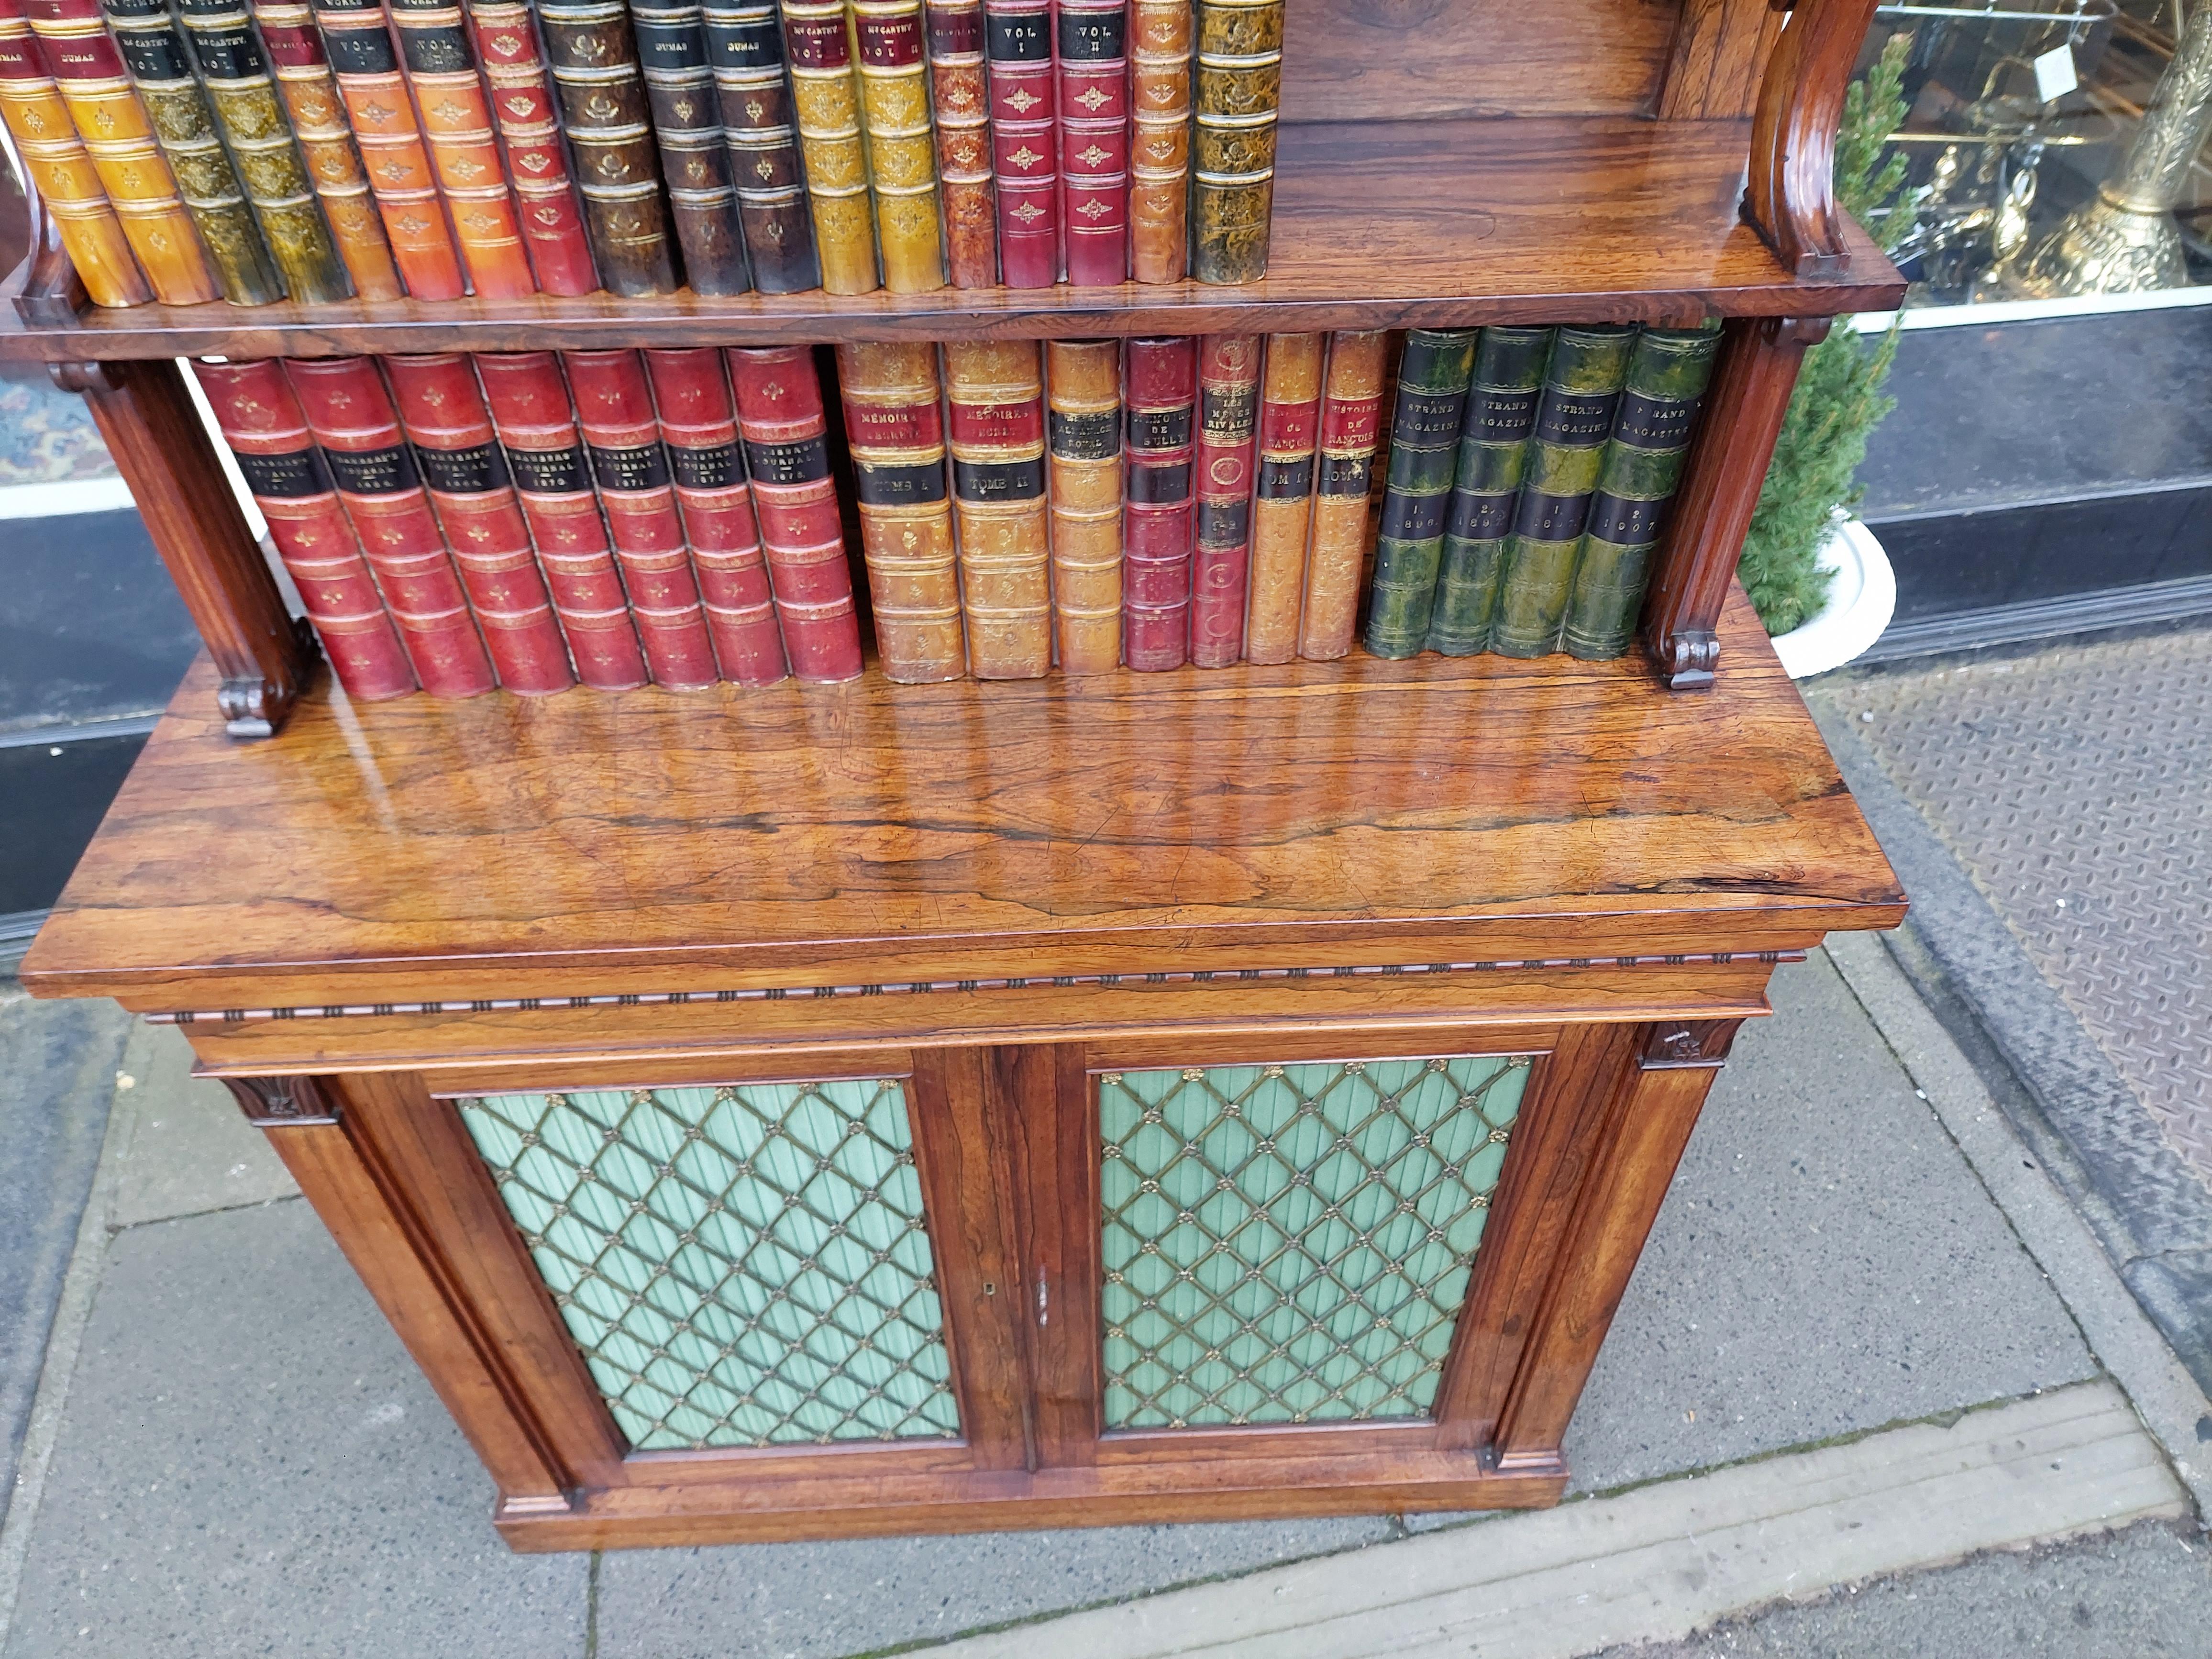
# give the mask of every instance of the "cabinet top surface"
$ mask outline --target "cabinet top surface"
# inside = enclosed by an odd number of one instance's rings
[[[1892,925],[1903,912],[1901,890],[1740,592],[1723,621],[1722,684],[1709,695],[1662,692],[1641,661],[1375,660],[1015,683],[800,687],[350,704],[323,680],[276,739],[240,744],[224,737],[204,659],[157,729],[21,970],[36,992],[117,994],[139,1008],[214,1008],[460,994],[491,996],[889,982],[936,975],[1145,973],[1196,965],[1299,966],[1793,947],[1829,929]]]

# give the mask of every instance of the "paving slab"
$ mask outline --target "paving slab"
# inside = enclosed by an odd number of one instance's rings
[[[191,1076],[193,1056],[188,1042],[174,1027],[139,1024],[133,1030],[122,1066],[133,1085],[118,1096],[118,1135],[110,1158],[110,1225],[125,1226],[297,1196],[298,1188],[261,1133],[246,1121],[227,1088],[216,1082]]]

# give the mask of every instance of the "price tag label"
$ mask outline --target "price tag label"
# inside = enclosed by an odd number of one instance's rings
[[[2039,96],[2045,103],[2052,102],[2075,90],[2079,83],[2071,44],[2063,44],[2033,59],[2033,66]]]

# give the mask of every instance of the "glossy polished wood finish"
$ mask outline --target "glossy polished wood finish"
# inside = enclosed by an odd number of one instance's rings
[[[1766,64],[1785,16],[1765,0],[1684,0],[1656,112],[1662,119],[1724,119],[1750,118],[1756,109]]]
[[[1863,256],[1856,245],[1857,228],[1836,201],[1833,190],[1834,147],[1849,78],[1875,14],[1876,0],[1799,0],[1768,64],[1756,111],[1744,212],[1787,271],[1804,279],[1832,279],[1856,270]]]

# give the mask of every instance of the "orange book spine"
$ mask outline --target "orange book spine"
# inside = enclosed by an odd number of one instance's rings
[[[400,297],[404,291],[361,156],[349,129],[344,109],[307,4],[256,0],[253,13],[274,77],[338,252],[360,299],[386,300]]]
[[[966,669],[936,348],[926,342],[845,344],[837,349],[838,377],[858,501],[863,550],[881,659],[887,678],[905,684],[958,679]]]
[[[1131,0],[1133,137],[1130,175],[1132,276],[1141,283],[1179,282],[1188,273],[1188,214],[1191,147],[1193,18],[1188,0]]]
[[[1259,420],[1259,465],[1255,492],[1245,656],[1248,662],[1287,664],[1297,653],[1312,501],[1325,336],[1316,333],[1271,335],[1267,341]]]
[[[1373,540],[1369,506],[1389,343],[1386,331],[1338,332],[1330,337],[1323,394],[1298,654],[1308,660],[1341,659],[1352,650],[1366,553]]]
[[[534,294],[536,285],[494,131],[490,106],[460,7],[434,0],[390,0],[390,12],[398,35],[405,74],[417,100],[422,127],[472,288],[480,297],[514,298]]]
[[[1066,674],[1109,673],[1120,665],[1121,650],[1122,528],[1121,350],[1115,340],[1050,342],[1047,347],[1052,586],[1060,666]]]
[[[1035,341],[945,343],[944,349],[958,525],[959,565],[968,619],[971,671],[979,678],[1036,678],[1049,672],[1052,652],[1042,392]]]

